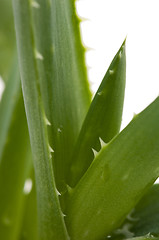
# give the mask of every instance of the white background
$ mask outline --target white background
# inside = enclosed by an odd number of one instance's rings
[[[132,118],[134,113],[137,113],[141,111],[158,96],[159,92],[159,14],[159,0],[78,0],[76,3],[78,16],[89,19],[82,22],[81,26],[83,43],[87,46],[94,49],[87,52],[86,56],[87,64],[89,68],[89,78],[92,84],[92,90],[96,91],[110,63],[126,36],[127,36],[127,42],[126,46],[127,54],[127,78],[124,109],[122,128],[127,125]]]

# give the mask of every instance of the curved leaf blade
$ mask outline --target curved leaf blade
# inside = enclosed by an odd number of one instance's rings
[[[84,122],[78,139],[75,147],[72,159],[71,172],[72,173],[68,174],[69,178],[68,182],[72,187],[76,184],[87,169],[93,160],[94,154],[92,148],[97,151],[101,148],[99,138],[101,138],[104,142],[108,142],[119,132],[122,118],[122,114],[124,98],[125,87],[126,73],[126,65],[125,44],[125,40],[124,42],[114,58],[108,69],[100,86],[94,98],[87,114],[86,118]]]
[[[63,214],[61,210],[55,183],[52,165],[51,152],[49,144],[47,126],[46,118],[42,102],[40,87],[39,74],[36,62],[44,60],[41,55],[37,54],[33,31],[31,12],[32,2],[30,1],[24,1],[22,5],[21,0],[13,0],[13,4],[18,51],[23,93],[25,106],[28,125],[31,145],[33,157],[36,183],[38,210],[38,223],[39,239],[44,240],[42,239],[52,240],[53,238],[58,240],[64,239],[68,239],[67,231],[65,226]]]
[[[159,174],[159,121],[159,96],[153,103],[142,112],[136,116],[128,126],[104,148],[99,153],[81,180],[73,190],[69,200],[66,219],[68,228],[72,239],[100,239],[109,234],[120,225],[130,211],[136,204],[146,191],[153,183]]]
[[[38,67],[41,89],[46,115],[51,124],[50,133],[50,144],[54,150],[53,157],[55,177],[58,190],[62,192],[65,188],[66,176],[68,172],[72,150],[80,130],[81,126],[90,104],[90,95],[84,61],[84,50],[81,43],[80,38],[78,22],[75,11],[74,1],[70,0],[54,0],[48,1],[38,0],[36,1],[38,8],[32,6],[33,26],[37,50],[43,58],[43,61],[38,61]]]
[[[21,222],[23,215],[23,210],[24,206],[25,196],[23,192],[24,184],[29,171],[30,171],[31,161],[30,147],[29,140],[28,131],[22,96],[20,85],[20,80],[16,64],[15,63],[11,73],[10,79],[7,81],[5,90],[3,94],[0,104],[0,170],[0,234],[0,238],[6,240],[17,240],[20,230],[21,226]]]

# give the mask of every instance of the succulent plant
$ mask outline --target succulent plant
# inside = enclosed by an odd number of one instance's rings
[[[159,233],[159,185],[154,183],[159,175],[159,97],[140,113],[134,116],[131,122],[120,133],[124,97],[126,74],[126,58],[125,39],[112,61],[94,97],[92,98],[87,77],[87,71],[85,63],[85,49],[81,42],[79,25],[80,20],[76,13],[74,0],[12,0],[16,34],[17,52],[15,48],[14,32],[8,32],[4,26],[0,24],[0,33],[3,37],[0,46],[4,53],[4,47],[8,38],[8,47],[6,53],[7,64],[1,64],[0,69],[6,85],[0,104],[0,239],[7,240],[104,240],[108,239],[115,240],[132,239],[136,240],[153,239],[158,239]],[[7,23],[12,30],[13,23],[10,0],[1,0],[0,7],[3,14],[1,17],[4,23],[7,13],[10,17]],[[0,57],[0,63],[3,63],[3,53]],[[12,68],[10,64],[12,58]]]

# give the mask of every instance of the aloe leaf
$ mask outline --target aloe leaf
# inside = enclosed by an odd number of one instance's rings
[[[159,238],[149,234],[146,235],[141,237],[128,238],[127,240],[159,240]]]
[[[10,126],[10,123],[13,112],[17,102],[17,96],[20,91],[20,78],[19,78],[16,64],[15,63],[11,71],[11,75],[9,78],[5,92],[0,103],[0,127],[1,125],[0,132],[0,163],[2,156],[4,147],[8,133],[8,130]]]
[[[24,184],[31,164],[29,139],[27,125],[24,108],[20,85],[20,80],[17,68],[15,63],[10,78],[7,82],[6,87],[2,99],[0,103],[0,166],[0,239],[7,240],[17,240],[21,226],[21,222],[23,214],[23,209],[25,196],[23,192]]]
[[[33,26],[35,38],[37,55],[44,60],[38,62],[38,68],[42,95],[44,102],[46,115],[51,125],[51,138],[50,143],[54,151],[53,157],[55,174],[58,190],[63,191],[65,187],[66,177],[69,167],[73,147],[79,133],[81,126],[90,104],[90,95],[84,61],[84,49],[81,43],[79,31],[79,22],[75,13],[74,1],[70,0],[53,0],[49,1],[37,0],[36,2],[32,0],[32,10]]]
[[[159,175],[159,123],[159,96],[153,103],[142,112],[134,117],[131,123],[105,147],[100,151],[87,171],[70,195],[67,211],[67,218],[66,219],[69,232],[72,239],[92,239],[90,240],[101,239],[119,226],[120,226],[125,217],[136,204],[145,192],[152,184]]]
[[[13,21],[12,4],[11,0],[1,0],[0,3],[0,20],[1,18],[0,25],[0,74],[3,78],[4,80],[8,79],[8,70],[10,67],[12,63],[12,58],[14,54],[15,46],[15,37]]]
[[[140,236],[145,235],[148,233],[150,233],[154,235],[158,234],[159,236],[159,184],[154,184],[147,193],[140,201],[131,214],[129,219],[128,219],[131,224],[131,229],[130,227],[131,232],[133,232],[135,236]]]
[[[38,211],[38,223],[39,239],[43,240],[45,239],[49,240],[56,239],[68,239],[68,235],[65,226],[63,214],[61,211],[57,192],[55,184],[52,166],[51,151],[48,139],[47,127],[48,121],[47,122],[41,96],[39,74],[37,64],[38,61],[42,61],[42,58],[37,54],[32,25],[31,8],[31,2],[24,0],[22,5],[21,0],[13,0],[14,15],[19,58],[19,62],[25,106],[29,130],[30,139],[33,157],[36,183]]]
[[[93,149],[97,151],[101,148],[99,138],[101,138],[104,142],[108,142],[119,132],[121,123],[123,106],[125,85],[126,73],[126,65],[125,44],[125,40],[124,42],[114,58],[107,72],[104,77],[102,82],[93,100],[83,125],[78,139],[75,148],[72,159],[71,174],[69,174],[69,185],[74,186],[84,173],[89,166],[92,161],[94,157]]]
[[[20,240],[38,240],[38,236],[37,219],[37,202],[36,195],[35,180],[33,175],[32,177],[28,179],[32,180],[32,185],[31,192],[26,196],[25,205],[25,210],[24,212],[22,225],[21,229],[21,233],[19,239]]]
[[[114,240],[120,239],[121,240],[125,239],[131,236],[138,237],[149,234],[156,236],[159,236],[159,200],[159,184],[154,184],[149,190],[142,198],[137,205],[128,215],[122,226],[111,234],[111,239]]]

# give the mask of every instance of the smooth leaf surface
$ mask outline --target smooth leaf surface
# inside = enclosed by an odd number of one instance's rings
[[[23,102],[20,85],[20,80],[17,68],[15,63],[9,80],[6,84],[6,88],[3,94],[2,100],[0,103],[0,170],[0,235],[0,239],[7,240],[17,240],[20,230],[21,226],[21,222],[23,215],[23,208],[24,204],[25,196],[23,192],[24,185],[28,172],[30,171],[31,161],[29,138],[27,125]]]
[[[0,163],[1,161],[1,160],[5,143],[7,138],[8,133],[8,129],[9,129],[12,116],[13,112],[17,102],[18,95],[20,91],[20,80],[16,64],[14,64],[13,68],[12,68],[5,92],[0,103],[0,127],[1,125],[0,132]]]
[[[19,240],[38,240],[38,235],[37,218],[37,200],[36,195],[35,180],[34,176],[32,173],[30,180],[32,180],[32,188],[30,193],[26,196],[25,205],[25,211],[24,211],[22,224],[21,231],[20,235]]]
[[[136,116],[128,126],[104,148],[99,153],[81,180],[77,185],[70,196],[68,209],[67,210],[67,226],[72,239],[89,239],[93,240],[97,239],[101,239],[108,235],[119,226],[130,211],[136,204],[145,192],[152,184],[159,175],[159,123],[159,96],[153,103],[142,112]]]
[[[88,109],[90,102],[90,95],[84,61],[84,49],[81,43],[79,31],[79,22],[75,13],[74,1],[70,0],[53,0],[49,1],[37,0],[36,5],[32,4],[32,19],[35,39],[37,56],[41,57],[42,61],[38,61],[38,68],[42,95],[44,103],[46,115],[51,124],[50,131],[50,143],[54,151],[53,157],[55,176],[58,190],[62,192],[65,188],[66,176],[68,173],[72,151],[83,121]]]
[[[12,63],[12,58],[14,54],[15,48],[15,37],[13,21],[12,5],[12,1],[10,0],[1,0],[0,3],[0,74],[3,78],[4,80],[8,79],[9,73],[8,68],[9,70]]]
[[[39,72],[38,71],[37,62],[42,60],[36,52],[36,45],[34,39],[31,12],[32,2],[26,1],[21,2],[21,0],[13,0],[14,14],[19,60],[19,66],[21,75],[22,85],[25,107],[29,130],[30,139],[33,157],[36,183],[38,211],[38,223],[39,239],[43,240],[45,239],[49,240],[56,239],[68,239],[67,231],[65,225],[59,202],[58,195],[55,184],[52,166],[51,151],[49,144],[48,138],[46,117],[43,106],[40,88]]]
[[[94,154],[92,148],[99,152],[100,148],[101,148],[99,138],[103,139],[107,143],[119,132],[121,123],[123,106],[125,85],[126,73],[126,65],[125,44],[125,40],[124,42],[114,58],[108,69],[98,90],[92,102],[85,120],[75,147],[72,159],[71,172],[68,176],[69,176],[69,185],[74,186],[78,181],[87,169],[94,158]]]

